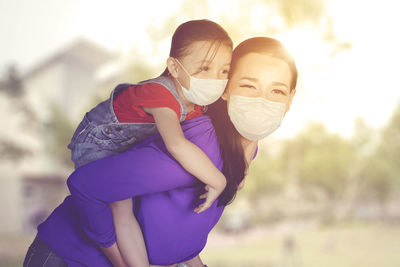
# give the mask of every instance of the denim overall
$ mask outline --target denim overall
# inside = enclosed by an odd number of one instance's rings
[[[163,76],[141,82],[137,84],[120,84],[111,93],[110,98],[102,102],[85,114],[84,118],[77,128],[68,147],[71,151],[71,158],[75,165],[75,168],[110,155],[118,154],[124,152],[132,146],[139,143],[147,137],[156,133],[157,129],[155,123],[122,123],[118,121],[113,109],[113,100],[117,95],[130,86],[151,83],[157,83],[166,87],[179,102],[181,112],[180,117],[180,123],[185,120],[187,113],[186,105],[182,101],[178,95],[176,88],[173,82],[170,78]]]

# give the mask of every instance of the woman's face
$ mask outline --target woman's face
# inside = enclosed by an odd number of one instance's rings
[[[226,89],[222,97],[225,100],[227,100],[229,108],[230,95],[239,95],[248,97],[263,98],[274,102],[278,102],[286,104],[286,113],[289,109],[295,92],[295,90],[290,91],[290,87],[292,76],[289,66],[285,61],[275,58],[271,56],[257,53],[249,53],[241,58],[234,69]]]

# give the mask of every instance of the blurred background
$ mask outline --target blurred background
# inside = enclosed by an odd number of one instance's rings
[[[258,155],[252,166],[244,188],[225,212],[217,226],[210,234],[208,243],[201,256],[209,266],[332,267],[389,267],[400,266],[400,90],[398,79],[400,38],[397,29],[400,24],[398,1],[318,0],[223,0],[126,1],[80,0],[56,1],[0,0],[0,116],[2,126],[0,132],[0,266],[22,266],[23,257],[36,232],[36,228],[67,195],[66,179],[73,169],[67,145],[75,128],[85,113],[97,103],[107,98],[114,86],[122,82],[136,82],[157,76],[163,71],[169,52],[171,37],[177,25],[191,19],[208,18],[222,25],[228,32],[236,45],[247,38],[255,36],[271,36],[284,43],[296,59],[299,71],[297,94],[281,128],[261,143]]]

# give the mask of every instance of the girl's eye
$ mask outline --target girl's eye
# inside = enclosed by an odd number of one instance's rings
[[[229,69],[225,69],[221,71],[223,72],[221,73],[225,74],[229,74]]]
[[[202,68],[201,66],[201,71],[209,71],[210,68],[207,66],[203,66]]]

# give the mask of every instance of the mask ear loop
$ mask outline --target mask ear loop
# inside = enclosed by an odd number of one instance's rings
[[[186,73],[189,77],[190,78],[191,76],[182,64],[177,58],[175,58],[178,63],[179,63],[182,68]],[[208,106],[207,105],[203,105],[201,108],[201,110],[203,113],[207,112],[208,108]],[[178,79],[176,79],[181,87],[185,89],[187,89],[181,85]]]
[[[181,62],[176,58],[175,57],[176,60],[180,65],[185,72],[189,77],[191,76],[187,70],[185,68]]]
[[[176,58],[175,58],[176,60],[182,68],[184,71],[189,77],[189,89],[190,87],[190,80],[191,76],[187,71],[180,61]],[[176,80],[180,86],[184,89],[188,91],[188,89],[187,89],[183,86],[182,85],[177,78]]]

